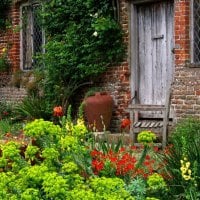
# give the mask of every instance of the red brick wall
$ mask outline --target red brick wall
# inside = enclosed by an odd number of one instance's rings
[[[120,66],[116,66],[109,69],[99,80],[101,86],[105,87],[106,91],[108,91],[112,96],[114,101],[114,105],[112,117],[110,130],[115,131],[113,132],[118,132],[120,128],[120,120],[129,116],[125,109],[126,109],[129,103],[130,99],[130,81],[129,83],[130,71],[129,66],[127,62],[123,62]]]
[[[26,94],[26,91],[22,88],[18,88],[10,87],[9,84],[11,77],[12,72],[17,71],[20,67],[20,26],[19,28],[20,17],[19,4],[12,4],[12,6],[10,10],[8,15],[11,20],[11,24],[12,24],[11,28],[7,28],[7,31],[1,30],[0,33],[0,53],[5,46],[8,50],[9,61],[11,65],[11,69],[9,73],[10,74],[1,73],[0,76],[0,100],[14,101],[14,102],[22,100]]]
[[[172,99],[172,107],[174,110],[174,115],[175,119],[179,119],[183,117],[191,115],[200,116],[200,68],[193,68],[187,63],[190,63],[190,0],[174,0],[174,33],[175,47],[174,62],[175,68]],[[129,115],[125,110],[130,100],[130,68],[128,51],[129,43],[129,16],[130,0],[119,0],[120,6],[120,22],[124,31],[124,41],[127,45],[127,58],[118,66],[113,66],[103,75],[102,75],[98,81],[108,90],[113,97],[115,103],[112,120],[111,130],[119,131],[120,124],[120,120]],[[8,35],[1,34],[0,39],[0,48],[2,48],[6,45],[6,41],[11,41],[11,48],[9,52],[10,59],[14,70],[19,69],[20,63],[20,36],[19,32],[9,31]],[[15,28],[19,23],[19,7],[16,3],[12,8],[11,14],[12,18],[12,23]]]
[[[7,28],[7,31],[1,31],[0,34],[0,52],[4,47],[8,47],[8,53],[10,62],[12,67],[12,71],[16,71],[20,66],[20,29],[19,25],[20,19],[19,4],[13,4],[10,11],[9,12],[9,17],[11,17],[11,22],[12,26],[11,28]]]
[[[175,43],[175,65],[177,66],[185,64],[186,61],[189,60],[190,56],[190,40],[189,36],[190,34],[189,30],[190,26],[190,15],[189,17],[190,11],[190,1],[188,0],[180,0],[178,1],[176,0],[174,6],[174,31],[175,37],[174,35]]]
[[[190,46],[190,30],[191,26],[190,19],[190,0],[180,0],[175,2],[175,48],[176,46],[175,55],[175,71],[173,88],[172,105],[174,109],[175,113],[175,119],[178,120],[185,117],[194,116],[200,117],[200,68],[196,68],[192,67],[191,63]]]
[[[19,25],[20,23],[20,17],[19,4],[14,4],[12,8],[11,17],[12,15],[12,23],[14,27],[14,31],[12,33],[13,44],[11,49],[10,52],[10,56],[12,63],[12,69],[15,71],[19,69],[20,67],[20,31],[19,33],[20,29]]]
[[[198,68],[191,68],[183,66],[178,66],[176,69],[173,90],[172,103],[175,113],[175,117],[177,120],[184,117],[192,116],[196,116],[200,117],[200,69]]]

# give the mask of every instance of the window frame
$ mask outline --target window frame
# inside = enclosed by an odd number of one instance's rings
[[[23,71],[29,71],[33,69],[34,68],[33,63],[33,59],[32,57],[31,67],[29,67],[25,68],[24,59],[24,48],[23,44],[24,40],[23,35],[23,8],[28,6],[39,5],[39,3],[37,2],[32,3],[30,2],[25,2],[20,5],[20,69]],[[44,47],[45,41],[45,33],[43,27],[42,30],[42,53],[46,52],[45,51],[43,45]],[[33,58],[34,50],[34,41],[32,36],[30,36],[31,38],[31,51],[32,49],[31,55]],[[30,22],[31,30],[31,35],[33,35],[33,28],[34,24],[32,16],[31,17],[31,19],[27,20]],[[30,14],[32,15],[32,13]]]

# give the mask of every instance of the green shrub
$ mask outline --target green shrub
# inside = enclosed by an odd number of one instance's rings
[[[13,109],[15,108],[16,104],[4,101],[0,101],[0,119],[6,119],[10,118],[14,116]]]
[[[95,194],[96,199],[100,199],[115,200],[121,200],[125,199],[134,200],[134,198],[130,196],[130,195],[124,188],[124,181],[118,178],[109,178],[101,177],[103,178],[98,178],[90,179],[90,180],[89,184]]]
[[[57,199],[67,199],[69,191],[76,186],[77,182],[83,184],[83,178],[78,174],[79,170],[75,163],[72,162],[71,157],[67,156],[68,150],[61,147],[59,141],[61,137],[65,137],[62,132],[60,127],[49,121],[45,121],[41,119],[37,119],[37,120],[27,123],[24,129],[25,136],[30,138],[30,142],[24,149],[20,141],[4,143],[1,146],[2,154],[1,152],[0,163],[1,172],[0,183],[0,199],[46,199],[50,198]],[[78,147],[79,143],[76,144]]]
[[[60,126],[56,125],[53,124],[53,122],[42,120],[44,119],[37,119],[32,122],[28,123],[24,128],[24,132],[25,136],[27,136],[33,138],[35,144],[36,144],[40,147],[46,148],[48,147],[52,147],[56,145],[58,145],[59,138],[61,137],[61,130]]]
[[[10,133],[11,131],[11,124],[10,120],[6,119],[2,120],[0,120],[0,134],[2,138],[6,133]]]
[[[200,120],[198,119],[188,118],[190,119],[185,119],[178,123],[171,135],[170,139],[171,145],[166,149],[164,157],[166,162],[166,166],[165,166],[168,171],[169,175],[168,184],[171,184],[170,191],[171,193],[178,196],[183,196],[187,199],[198,199],[200,193],[196,191],[200,191],[200,184],[199,180],[200,174],[200,153],[199,155],[200,149]],[[183,168],[185,168],[185,164],[183,164],[187,162],[190,164],[186,170],[191,170],[191,178],[186,179],[185,172],[183,174]],[[188,176],[190,174],[187,174],[187,178]]]
[[[19,120],[26,119],[30,120],[42,118],[48,120],[50,120],[52,116],[52,111],[53,105],[52,105],[44,99],[46,98],[41,97],[28,95],[28,96],[23,99],[21,103],[17,104],[13,111],[15,114],[14,119]]]
[[[144,200],[146,195],[147,185],[144,179],[140,177],[138,177],[134,179],[126,186],[126,190],[135,197],[136,200]]]
[[[81,154],[85,151],[82,145],[82,137],[82,129],[77,129],[81,134],[70,135],[71,132],[62,133],[61,128],[57,125],[55,125],[51,122],[40,119],[27,123],[24,129],[26,136],[36,140],[33,145],[31,142],[22,150],[22,144],[18,142],[10,142],[1,145],[0,167],[1,171],[0,182],[0,199],[8,200],[13,199],[33,199],[37,200],[41,199],[69,200],[78,199],[89,200],[87,199],[96,200],[121,200],[128,199],[133,200],[129,192],[125,190],[124,183],[120,178],[91,177],[86,180],[82,173],[82,169],[74,161],[71,153]],[[40,143],[35,143],[37,140],[45,137],[47,141],[43,140],[44,144]],[[74,153],[74,149],[68,149],[69,146],[80,150]],[[69,137],[74,137],[74,140],[66,140],[67,135]],[[60,141],[63,137],[67,143],[63,144]],[[77,124],[72,124],[72,130],[75,125]],[[87,164],[91,166],[91,162]]]
[[[0,3],[0,29],[3,30],[5,29],[7,24],[8,18],[8,14],[7,12],[11,4],[12,0],[1,0]]]
[[[150,143],[154,143],[153,142],[156,138],[156,137],[155,133],[154,133],[150,131],[147,130],[140,132],[137,137],[138,142],[143,144],[146,145]]]
[[[112,5],[112,1],[108,0],[99,1],[95,0],[49,0],[51,1],[42,0],[43,7],[42,11],[43,25],[45,29],[47,37],[47,42],[45,46],[46,51],[44,55],[41,55],[41,65],[43,65],[44,71],[44,80],[42,80],[45,97],[49,102],[53,101],[55,105],[61,105],[64,109],[66,108],[71,96],[83,85],[88,84],[88,80],[93,80],[107,69],[107,67],[122,61],[124,56],[124,47],[122,39],[122,30],[118,22],[114,20],[114,9]]]
[[[167,186],[163,178],[167,174],[159,175],[162,160],[156,160],[155,153],[149,144],[141,148],[137,148],[133,146],[122,146],[121,141],[117,144],[111,143],[97,145],[93,139],[88,137],[89,133],[84,124],[81,106],[79,112],[78,119],[73,122],[71,118],[71,106],[67,112],[67,116],[59,116],[60,123],[58,125],[43,119],[37,119],[26,124],[23,129],[26,140],[19,140],[2,143],[0,147],[1,151],[0,158],[0,199],[10,200],[11,199],[45,199],[71,200],[75,199],[86,200],[119,200],[129,199],[132,200],[158,199],[163,200],[170,198],[176,198],[180,193],[173,193],[175,188],[171,185]],[[198,166],[198,162],[191,163],[188,150],[183,139],[181,139],[182,145],[181,150],[188,159],[179,160],[179,168],[175,169],[182,178],[182,185],[176,186],[185,189],[183,196],[187,199],[194,198],[198,198],[197,188],[199,184]],[[170,161],[167,156],[171,156],[171,154],[167,154],[164,161]],[[167,165],[168,174],[173,175]],[[187,175],[187,179],[183,180],[183,174]],[[191,171],[191,177],[188,175],[190,169]],[[167,181],[170,185],[174,182]],[[153,142],[151,136],[149,141]],[[147,142],[146,139],[141,141]]]

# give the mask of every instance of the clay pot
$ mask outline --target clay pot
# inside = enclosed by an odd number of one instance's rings
[[[84,102],[84,113],[86,120],[89,129],[93,131],[97,131],[101,132],[102,131],[107,130],[110,124],[111,119],[112,115],[113,103],[113,99],[108,93],[104,92],[96,92],[94,96],[90,96],[85,99]]]

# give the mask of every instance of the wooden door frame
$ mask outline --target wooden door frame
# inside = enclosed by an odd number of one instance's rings
[[[160,1],[162,0],[132,0],[130,3],[130,30],[130,54],[131,76],[130,81],[131,87],[131,96],[132,100],[131,103],[135,104],[139,103],[139,101],[137,93],[136,93],[139,89],[139,75],[138,77],[139,72],[139,68],[138,64],[139,60],[138,55],[138,30],[137,11],[137,6],[140,5],[148,3],[155,3]],[[174,4],[174,1],[172,0],[164,0],[167,1],[173,1]],[[174,65],[174,60],[171,62],[173,62],[172,65]]]
[[[163,0],[132,0],[133,4],[137,5],[140,4],[151,3],[161,1]]]
[[[138,79],[139,77],[135,74],[139,74],[138,69],[139,71],[138,62],[138,34],[137,12],[137,8],[133,1],[131,1],[131,7],[130,5],[131,10],[130,19],[130,55],[131,73],[131,91],[132,103],[136,104],[137,102],[138,104],[138,97],[136,93],[134,92],[138,91],[139,87],[138,85],[139,81]]]

